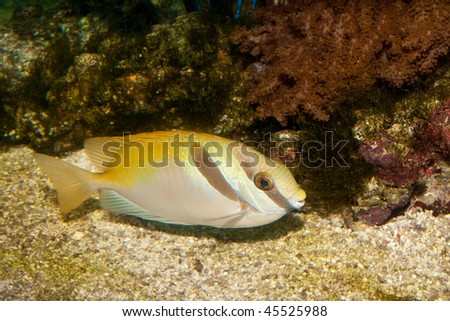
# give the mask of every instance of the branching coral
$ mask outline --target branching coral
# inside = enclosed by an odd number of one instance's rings
[[[370,87],[378,81],[397,87],[416,81],[420,76],[430,73],[437,64],[438,58],[447,54],[450,46],[450,10],[446,0],[419,1],[378,1],[374,0],[344,1],[323,1],[319,2],[298,0],[286,5],[272,6],[257,10],[254,15],[262,21],[263,25],[237,31],[234,37],[242,52],[249,54],[258,61],[252,64],[257,87],[249,94],[249,100],[258,104],[260,117],[274,116],[281,122],[290,117],[300,115],[309,115],[316,119],[325,121],[350,90]]]

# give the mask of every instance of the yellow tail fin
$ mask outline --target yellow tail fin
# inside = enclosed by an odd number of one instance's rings
[[[43,154],[35,153],[34,157],[38,164],[41,170],[45,172],[49,177],[57,191],[59,204],[61,212],[65,213],[77,207],[91,195],[94,193],[97,188],[93,181],[93,174],[63,161]]]

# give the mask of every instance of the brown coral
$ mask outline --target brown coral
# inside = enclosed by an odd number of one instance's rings
[[[323,1],[319,2],[298,0],[286,5],[271,6],[257,10],[254,15],[265,24],[248,29],[241,29],[235,34],[234,38],[240,46],[241,51],[255,57],[258,61],[252,65],[257,87],[249,95],[249,100],[258,104],[260,117],[275,116],[280,122],[297,115],[309,115],[319,120],[328,120],[329,116],[350,90],[365,88],[372,86],[378,81],[397,87],[416,81],[420,76],[430,73],[437,64],[438,58],[447,54],[450,46],[450,10],[447,0],[415,1],[378,1],[374,0],[346,1]]]

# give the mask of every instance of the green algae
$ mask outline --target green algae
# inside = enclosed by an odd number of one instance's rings
[[[39,292],[34,296],[38,300],[69,300],[76,299],[74,291],[78,284],[88,281],[89,275],[106,271],[106,269],[96,266],[91,266],[79,259],[68,257],[60,253],[40,252],[36,258],[36,253],[31,254],[22,253],[19,251],[1,249],[0,256],[2,262],[1,269],[2,280],[16,280],[23,284],[21,286],[32,287],[39,283],[44,286],[35,289]],[[28,279],[31,283],[27,284]]]
[[[0,4],[0,25],[6,23],[10,20],[13,15],[15,15],[23,20],[28,18],[31,16],[35,16],[36,19],[45,11],[50,10],[60,5],[63,0],[19,0],[21,1],[13,0],[3,0]]]
[[[413,296],[410,295],[402,296],[390,293],[387,293],[380,290],[378,290],[375,292],[375,296],[374,298],[375,300],[384,301],[415,301],[418,299]]]
[[[79,292],[88,285],[92,287],[113,287],[116,291],[126,293],[139,287],[129,272],[113,266],[107,262],[100,262],[86,253],[82,255],[75,255],[60,248],[56,247],[50,249],[11,249],[0,248],[0,257],[1,264],[0,273],[0,281],[8,281],[9,285],[15,288],[27,288],[32,300],[76,300]],[[3,299],[14,300],[14,295]]]

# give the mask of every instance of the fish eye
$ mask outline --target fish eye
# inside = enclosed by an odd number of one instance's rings
[[[268,191],[268,190],[272,189],[273,185],[273,181],[271,177],[266,173],[263,172],[259,173],[255,176],[254,181],[255,185],[260,189],[264,191]]]

